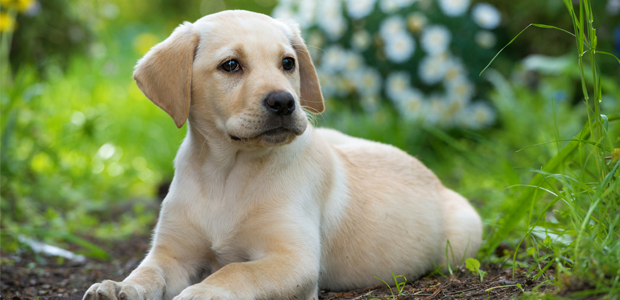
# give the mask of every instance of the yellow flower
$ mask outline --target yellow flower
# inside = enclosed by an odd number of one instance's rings
[[[149,33],[145,33],[138,35],[134,40],[133,45],[134,49],[138,54],[143,55],[147,53],[151,48],[159,42],[159,38],[153,34]]]
[[[1,14],[0,12],[0,32],[11,32],[15,29],[16,23],[15,18],[12,16],[6,13],[2,12]]]
[[[32,0],[0,0],[0,4],[3,6],[7,7],[7,8],[16,10],[19,12],[23,12],[27,11],[32,8],[36,1]]]

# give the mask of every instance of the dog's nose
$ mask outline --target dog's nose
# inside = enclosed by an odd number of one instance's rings
[[[264,101],[264,104],[267,109],[272,112],[279,116],[283,116],[292,114],[295,110],[295,103],[293,95],[291,93],[283,91],[279,91],[277,92],[273,92],[267,95]]]

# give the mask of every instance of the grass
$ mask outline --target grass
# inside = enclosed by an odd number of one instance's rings
[[[612,54],[597,50],[595,19],[588,0],[581,0],[575,8],[571,1],[564,0],[568,12],[575,24],[565,37],[575,36],[575,54],[561,58],[573,63],[554,74],[539,68],[537,85],[534,89],[526,77],[534,71],[516,63],[513,74],[503,74],[488,68],[482,76],[494,87],[488,97],[498,112],[498,126],[480,132],[462,131],[445,132],[436,128],[404,122],[393,109],[386,106],[371,114],[353,112],[328,99],[328,111],[316,120],[317,125],[335,128],[352,135],[395,145],[418,157],[440,177],[446,185],[469,198],[484,219],[485,242],[477,259],[483,263],[496,263],[506,267],[525,269],[531,277],[544,277],[561,292],[578,285],[582,291],[573,291],[572,296],[598,295],[611,299],[620,292],[620,149],[620,113],[620,89],[616,79],[600,73],[597,60]],[[22,68],[8,81],[4,69],[0,98],[2,105],[1,131],[2,163],[2,248],[11,252],[22,247],[15,237],[21,233],[61,246],[75,245],[92,257],[105,257],[105,252],[81,237],[108,239],[115,236],[128,237],[137,232],[148,232],[155,216],[139,198],[152,195],[153,186],[171,176],[173,156],[184,134],[184,130],[177,130],[167,116],[144,98],[128,75],[138,55],[124,55],[116,62],[116,74],[106,74],[110,61],[77,57],[66,71],[49,65],[46,78],[41,80],[32,69]],[[130,198],[134,207],[112,216],[109,207],[121,207]],[[561,294],[533,294],[525,297],[552,298]],[[499,245],[505,245],[503,254],[497,251]],[[551,25],[532,25],[552,30]],[[118,43],[131,44],[131,39]]]

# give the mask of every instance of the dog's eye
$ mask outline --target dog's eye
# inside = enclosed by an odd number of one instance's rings
[[[236,72],[240,70],[240,65],[237,60],[232,59],[234,60],[229,60],[223,63],[220,67],[222,69],[227,72],[231,72],[232,73]]]
[[[293,58],[287,57],[288,58],[284,58],[282,62],[283,69],[288,71],[292,70],[295,66],[295,62]]]

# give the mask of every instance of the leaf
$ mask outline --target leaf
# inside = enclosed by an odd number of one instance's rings
[[[620,160],[620,148],[615,148],[611,151],[612,161],[612,162],[616,162],[619,158]]]
[[[480,263],[477,259],[473,258],[468,258],[466,261],[466,266],[470,271],[474,272],[478,272],[479,269],[481,264]]]

